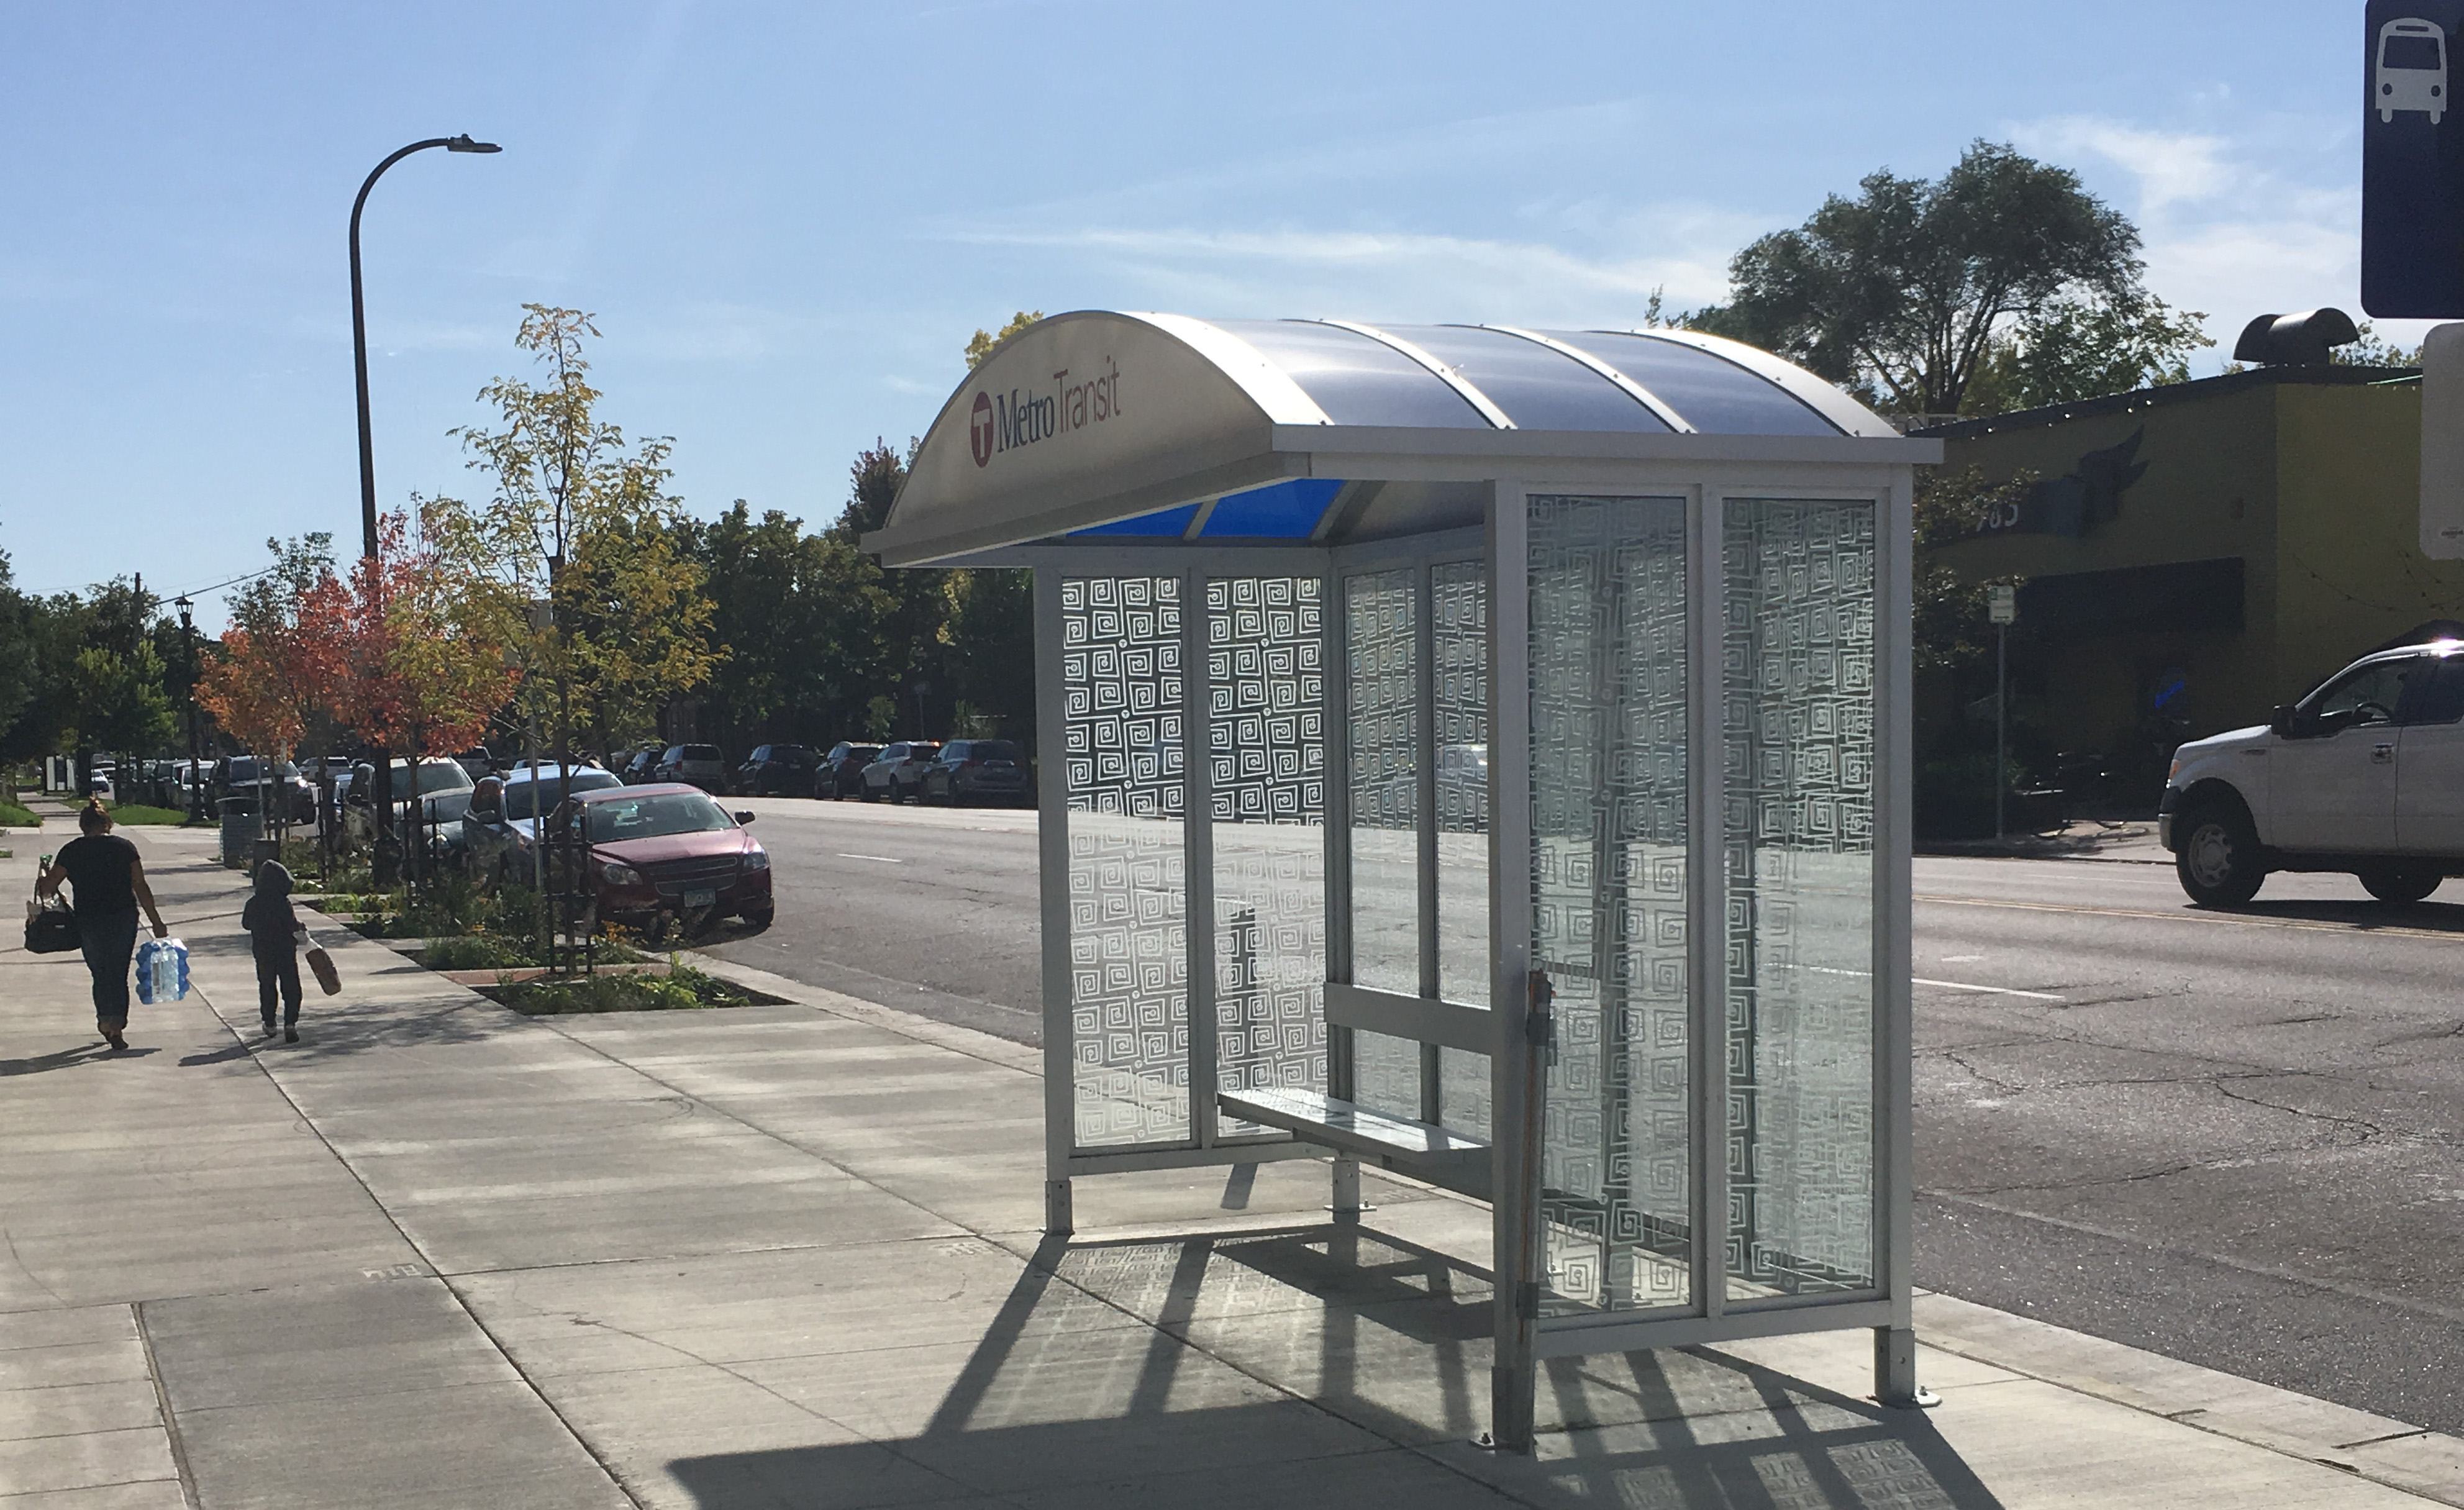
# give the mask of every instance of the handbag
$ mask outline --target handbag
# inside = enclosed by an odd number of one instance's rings
[[[73,908],[56,897],[35,901],[30,905],[25,929],[25,950],[31,953],[58,953],[81,949],[81,939]]]
[[[329,953],[322,946],[312,943],[305,952],[305,960],[322,994],[330,996],[341,992],[341,983],[338,971]]]

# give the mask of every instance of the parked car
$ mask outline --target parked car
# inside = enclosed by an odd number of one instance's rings
[[[863,769],[861,796],[868,801],[885,798],[894,802],[906,801],[919,791],[923,773],[935,757],[941,748],[937,742],[899,741],[885,747],[879,755]]]
[[[458,761],[436,755],[420,760],[416,782],[423,808],[422,825],[430,832],[460,821],[474,785]],[[343,811],[345,831],[362,839],[371,835],[374,827],[375,766],[364,760],[354,763]],[[413,778],[408,760],[397,757],[389,761],[388,795],[391,823],[398,833],[408,817]]]
[[[723,755],[718,747],[711,744],[672,744],[666,749],[652,768],[650,777],[653,782],[680,782],[699,787],[706,792],[722,793],[725,789],[727,772]]]
[[[816,757],[809,748],[800,744],[774,744],[758,745],[737,771],[735,790],[742,796],[806,796],[812,791]]]
[[[2342,671],[2294,705],[2277,708],[2271,722],[2184,744],[2177,750],[2159,808],[2159,839],[2175,856],[2179,881],[2194,902],[2210,907],[2247,903],[2273,871],[2348,872],[2385,903],[2410,903],[2428,897],[2447,876],[2464,874],[2464,642],[2449,640],[2370,654]]]
[[[666,749],[665,744],[653,743],[637,747],[621,754],[619,759],[611,764],[610,769],[628,784],[642,784],[650,780],[650,774]]]
[[[925,768],[916,786],[921,800],[937,800],[947,805],[992,801],[1029,806],[1033,801],[1030,775],[1023,751],[1013,741],[999,739],[950,740]]]
[[[484,746],[476,746],[456,754],[453,757],[474,782],[496,773],[496,763],[490,750]]]
[[[226,756],[215,764],[209,778],[209,795],[215,799],[237,797],[265,800],[271,810],[286,816],[290,821],[314,821],[316,807],[315,787],[301,777],[294,762],[245,755]]]
[[[562,767],[544,762],[535,768],[520,764],[504,777],[493,777],[474,785],[460,823],[459,856],[464,865],[477,876],[523,878],[532,872],[541,807],[552,813],[565,794]],[[613,773],[592,767],[576,766],[572,770],[570,791],[575,796],[623,787],[623,783]]]
[[[883,753],[879,745],[850,743],[843,741],[833,747],[820,761],[814,775],[813,793],[814,797],[840,799],[861,795],[863,790],[863,771]]]
[[[776,915],[769,855],[743,828],[755,821],[752,812],[729,813],[705,793],[685,783],[655,783],[648,786],[603,789],[576,799],[575,808],[589,853],[599,914],[603,920],[645,925],[666,915],[695,931],[720,917],[735,915],[757,928],[767,928]]]

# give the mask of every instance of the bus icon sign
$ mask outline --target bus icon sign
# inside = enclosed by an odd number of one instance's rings
[[[2416,16],[2388,21],[2379,30],[2373,77],[2379,121],[2391,124],[2400,112],[2426,113],[2433,126],[2441,120],[2447,109],[2448,72],[2445,30],[2434,23]]]

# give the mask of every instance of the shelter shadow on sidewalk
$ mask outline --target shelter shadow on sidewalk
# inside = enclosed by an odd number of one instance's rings
[[[1469,1440],[1487,1424],[1489,1280],[1481,1270],[1401,1237],[1358,1227],[1317,1225],[1158,1240],[1043,1242],[935,1405],[915,1410],[920,1431],[881,1432],[903,1415],[864,1374],[897,1375],[878,1355],[844,1359],[844,1376],[800,1381],[793,1403],[840,1428],[854,1418],[876,1423],[863,1440],[673,1458],[664,1466],[699,1510],[998,1498],[1001,1504],[1073,1506],[1179,1504],[1189,1510],[1336,1502],[1351,1510],[1444,1510],[1451,1506],[1660,1503],[1695,1509],[1882,1503],[1940,1510],[1999,1510],[1999,1501],[1920,1412],[1892,1411],[1713,1350],[1559,1359],[1542,1381],[1540,1452],[1531,1457],[1489,1454]],[[1093,1298],[1149,1324],[1123,1330],[1067,1326],[1058,1315]]]

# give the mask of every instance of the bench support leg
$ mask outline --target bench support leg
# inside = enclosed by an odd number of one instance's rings
[[[1912,1328],[1875,1327],[1876,1398],[1882,1406],[1904,1409],[1919,1409],[1940,1404],[1939,1396],[1922,1387],[1916,1379],[1916,1344]]]
[[[1047,1236],[1067,1236],[1074,1232],[1074,1218],[1071,1181],[1067,1177],[1046,1181],[1046,1210],[1045,1232]]]
[[[1338,1157],[1332,1161],[1331,1209],[1335,1222],[1357,1224],[1362,1213],[1360,1165],[1355,1158]]]

